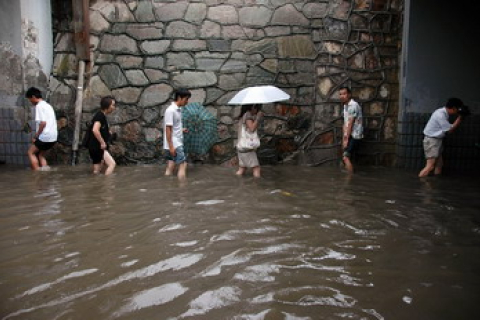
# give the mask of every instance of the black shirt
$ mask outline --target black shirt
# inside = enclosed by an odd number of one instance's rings
[[[110,135],[108,123],[105,115],[103,112],[99,111],[94,116],[92,120],[92,128],[90,128],[91,132],[91,136],[89,140],[89,149],[101,149],[100,144],[100,143],[94,135],[93,132],[93,125],[94,126],[96,122],[100,122],[100,133],[104,141],[108,144],[110,140]]]

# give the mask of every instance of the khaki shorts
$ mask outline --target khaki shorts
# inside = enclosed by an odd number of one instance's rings
[[[441,154],[443,149],[442,146],[443,139],[439,138],[434,138],[426,136],[425,135],[423,142],[424,151],[426,159],[434,158],[438,158]]]

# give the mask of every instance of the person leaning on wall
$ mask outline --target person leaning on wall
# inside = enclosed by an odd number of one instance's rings
[[[462,121],[462,119],[470,113],[469,108],[463,104],[462,100],[455,98],[449,98],[445,106],[438,109],[433,112],[423,131],[424,135],[423,145],[426,161],[426,165],[420,172],[418,176],[421,177],[426,177],[433,171],[434,175],[439,175],[442,173],[443,161],[442,153],[443,149],[443,140],[447,134],[451,133],[459,126]],[[449,116],[458,115],[458,116],[452,125],[449,121]]]

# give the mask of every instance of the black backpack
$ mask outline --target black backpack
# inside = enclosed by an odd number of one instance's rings
[[[93,124],[91,122],[87,122],[87,129],[84,135],[81,145],[82,147],[87,148],[89,147],[90,140],[92,135]]]

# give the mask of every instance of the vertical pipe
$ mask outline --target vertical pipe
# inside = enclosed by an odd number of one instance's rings
[[[76,54],[78,62],[78,76],[75,107],[75,124],[73,141],[72,146],[72,165],[75,165],[78,161],[78,153],[80,137],[80,133],[82,112],[84,80],[86,61],[90,61],[90,47],[89,36],[90,32],[89,15],[89,0],[72,0],[73,18],[74,22]]]
[[[72,148],[72,165],[75,165],[77,163],[80,132],[82,111],[83,97],[84,76],[85,68],[85,61],[81,60],[80,59],[79,64],[78,77],[76,98],[75,107],[75,125],[73,141]]]

